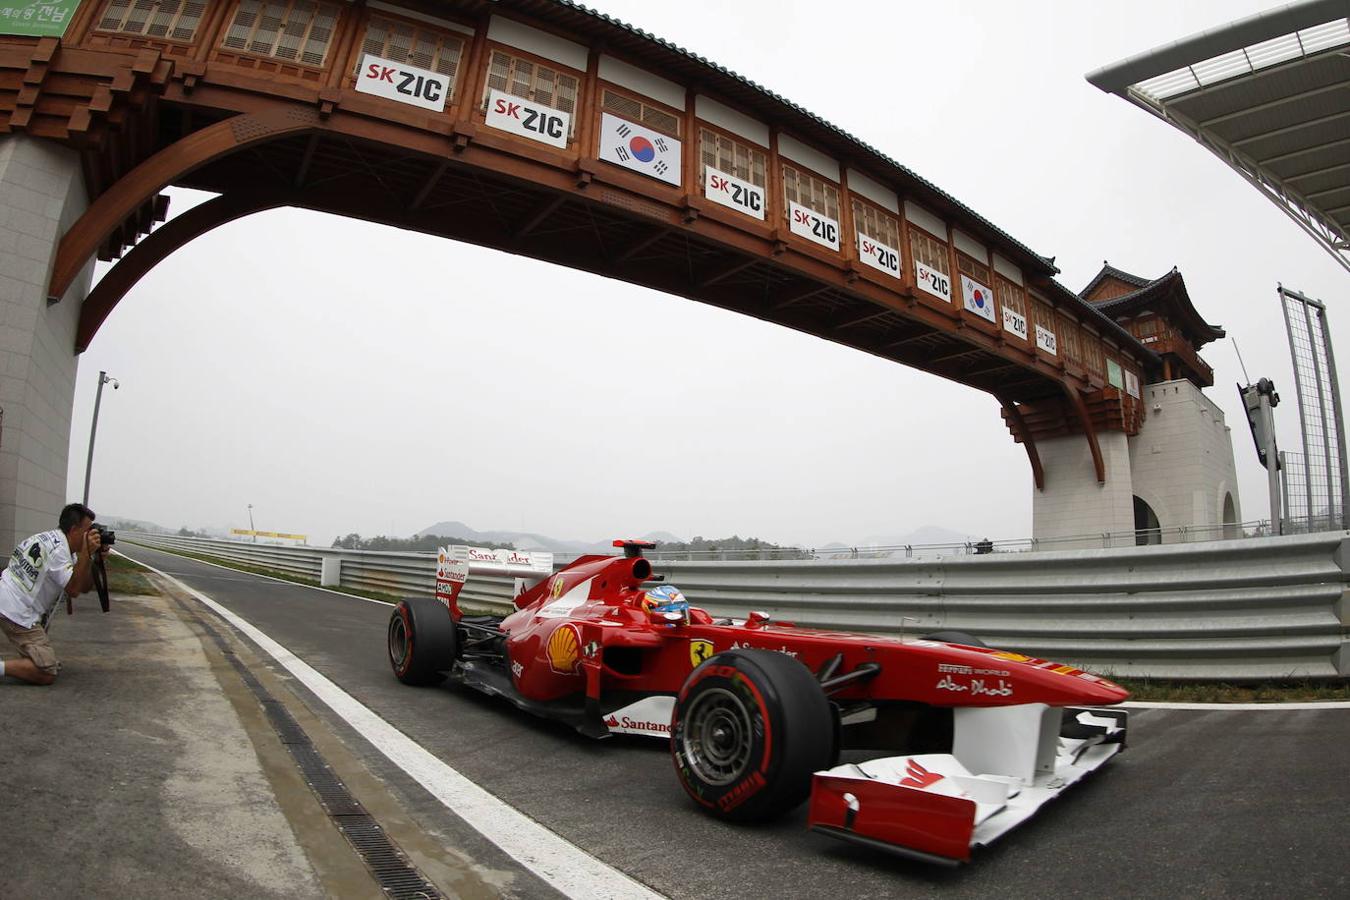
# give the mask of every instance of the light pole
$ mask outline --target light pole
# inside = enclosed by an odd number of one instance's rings
[[[253,506],[251,503],[247,505],[250,524],[250,530],[252,533],[252,542],[257,543],[257,536],[252,513]]]
[[[112,383],[114,391],[120,387],[119,382],[114,378],[109,377],[106,372],[101,370],[99,376],[95,403],[92,420],[87,460],[83,504],[88,507],[90,490],[90,483],[98,417],[101,400],[101,396],[104,384]]]

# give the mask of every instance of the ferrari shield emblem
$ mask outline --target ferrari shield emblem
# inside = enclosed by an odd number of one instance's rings
[[[711,642],[704,640],[692,640],[690,643],[690,653],[691,665],[696,668],[698,666],[715,652],[714,646]]]

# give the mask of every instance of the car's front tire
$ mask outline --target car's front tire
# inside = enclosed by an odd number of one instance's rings
[[[421,686],[438,684],[446,678],[445,673],[453,664],[458,652],[458,639],[455,625],[446,607],[434,599],[414,598],[399,601],[390,617],[387,630],[387,645],[389,660],[395,676],[404,684]]]
[[[689,676],[677,699],[673,716],[671,749],[678,778],[688,794],[710,814],[732,821],[768,820],[797,806],[809,796],[812,772],[829,767],[835,756],[835,729],[829,703],[814,676],[801,663],[786,654],[756,649],[738,649],[717,654],[704,662]]]

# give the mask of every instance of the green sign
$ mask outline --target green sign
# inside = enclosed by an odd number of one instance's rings
[[[1108,383],[1120,389],[1124,389],[1125,386],[1122,368],[1115,360],[1106,359]]]
[[[80,4],[80,0],[0,0],[0,34],[38,37],[53,36],[61,38]]]

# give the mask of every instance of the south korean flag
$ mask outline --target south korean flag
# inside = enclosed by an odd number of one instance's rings
[[[602,116],[600,147],[600,159],[641,173],[675,186],[681,185],[681,141],[640,126],[605,112]]]

